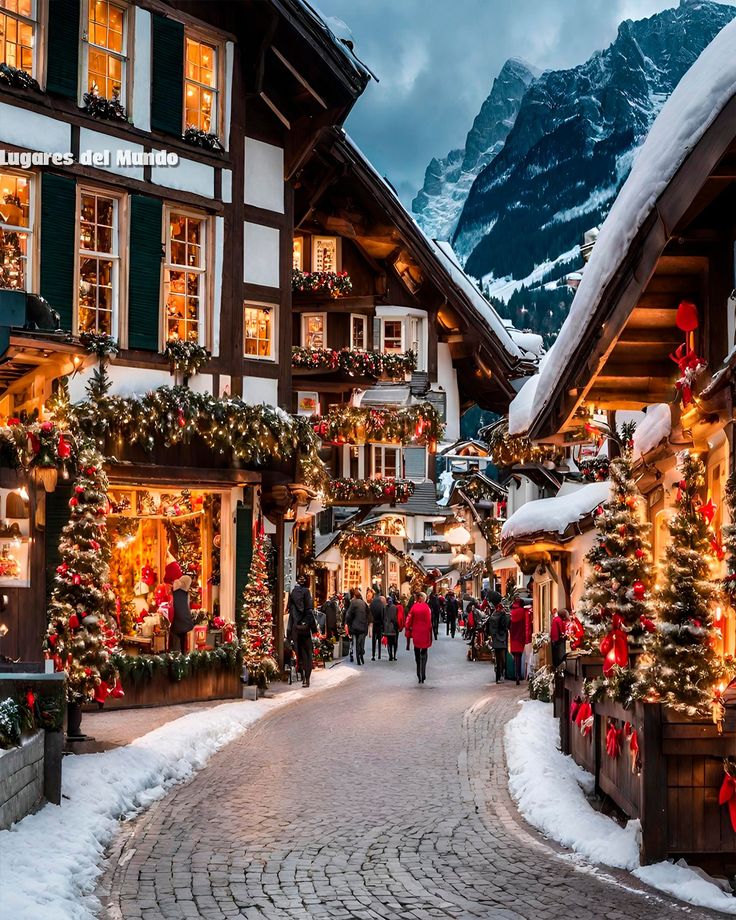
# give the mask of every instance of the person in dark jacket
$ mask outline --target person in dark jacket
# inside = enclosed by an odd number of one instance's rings
[[[428,599],[428,603],[431,613],[432,634],[435,640],[438,638],[439,625],[441,613],[441,607],[438,595],[436,589],[433,589]]]
[[[327,638],[336,638],[338,634],[339,604],[339,598],[337,594],[326,600],[322,606],[322,610],[325,615],[325,634]]]
[[[504,677],[505,673],[508,638],[508,618],[503,606],[499,604],[490,616],[488,623],[488,630],[495,657],[495,676],[497,684]]]
[[[375,593],[370,604],[370,611],[372,627],[372,660],[376,661],[376,648],[378,648],[378,658],[381,659],[381,642],[383,634],[385,607],[385,599],[379,593]]]
[[[387,639],[387,646],[389,661],[395,661],[398,643],[399,624],[398,617],[398,610],[393,598],[389,596],[384,612],[383,632]]]
[[[354,651],[357,665],[363,665],[365,661],[365,639],[368,629],[370,614],[367,604],[363,599],[359,589],[355,589],[354,595],[351,601],[346,614],[346,624],[354,643]]]
[[[522,664],[522,657],[526,644],[531,641],[531,622],[530,611],[524,605],[522,600],[517,597],[512,603],[510,611],[509,640],[509,647],[514,660],[516,685],[520,683]]]
[[[565,659],[567,654],[566,639],[567,624],[569,619],[569,612],[566,608],[562,608],[555,613],[552,620],[550,628],[550,640],[552,655],[552,666],[555,671]]]
[[[191,576],[182,574],[177,563],[178,575],[172,583],[172,600],[174,613],[170,629],[170,649],[175,650],[175,640],[181,653],[187,653],[187,635],[194,627],[195,623],[191,612],[189,594],[191,586]]]
[[[446,634],[455,637],[458,612],[458,604],[457,599],[453,591],[449,591],[447,595],[445,603],[446,625]]]
[[[288,602],[289,616],[287,627],[287,634],[296,649],[298,669],[302,675],[302,684],[305,688],[310,686],[310,679],[313,666],[313,635],[317,630],[317,624],[314,614],[314,607],[311,593],[308,588],[306,576],[300,575],[297,579],[297,583],[291,591]]]

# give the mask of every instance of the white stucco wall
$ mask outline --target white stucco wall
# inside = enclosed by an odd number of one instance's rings
[[[144,150],[142,145],[129,142],[114,136],[95,131],[82,127],[80,131],[80,158],[88,151],[92,153],[110,152],[109,165],[92,164],[105,171],[141,181],[144,179],[144,168],[140,166],[129,166],[117,165],[117,151],[130,151],[134,154],[143,154]]]
[[[250,376],[243,377],[243,399],[247,404],[254,405],[265,403],[274,406],[278,406],[278,381],[274,379]]]
[[[164,385],[173,385],[174,377],[166,370],[161,370],[142,368],[134,368],[111,365],[109,369],[109,374],[112,381],[111,394],[124,396],[144,394],[148,391]],[[85,388],[89,378],[96,364],[92,364],[69,379],[69,386],[70,398],[72,402],[80,401],[86,398]]]
[[[153,184],[188,192],[210,198],[214,198],[214,168],[206,164],[194,161],[180,156],[177,166],[151,166],[151,180]]]
[[[150,131],[151,87],[151,13],[135,6],[135,26],[134,30],[135,38],[133,85],[133,90],[131,112],[134,125],[144,131]]]
[[[447,424],[446,422],[445,440],[453,442],[460,438],[460,406],[459,391],[457,381],[457,373],[452,364],[452,359],[449,345],[445,343],[437,343],[437,367],[438,385],[446,392]]]
[[[245,203],[280,213],[284,212],[284,172],[283,149],[250,137],[245,137]]]
[[[246,221],[244,239],[244,282],[279,288],[280,260],[280,234],[278,229],[252,223]]]
[[[0,103],[0,140],[27,149],[51,153],[67,153],[71,151],[71,126],[61,121],[11,105]]]
[[[223,270],[224,238],[224,217],[216,216],[215,221],[215,245],[214,270],[214,291],[212,323],[212,355],[219,355],[220,349],[221,310],[222,298]]]

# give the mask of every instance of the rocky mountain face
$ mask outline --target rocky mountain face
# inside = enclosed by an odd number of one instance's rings
[[[643,20],[623,22],[613,43],[576,68],[546,72],[529,82],[519,103],[510,103],[501,132],[512,122],[495,154],[487,145],[477,161],[483,163],[466,194],[461,178],[469,146],[429,165],[424,187],[413,204],[417,219],[427,232],[448,235],[468,273],[483,281],[484,290],[507,303],[515,323],[545,331],[559,328],[573,293],[554,294],[555,280],[580,264],[579,245],[584,231],[602,222],[631,167],[635,153],[665,101],[689,67],[715,35],[736,16],[736,8],[705,0],[681,0],[680,5]],[[486,136],[492,136],[491,126],[486,126]],[[464,195],[459,218],[456,210]]]
[[[493,82],[491,91],[474,120],[466,138],[465,146],[451,151],[444,157],[432,159],[425,172],[424,184],[412,203],[412,208],[424,230],[434,238],[446,240],[451,237],[472,185],[479,173],[500,152],[517,116],[522,99],[531,82],[539,75],[539,71],[519,59],[509,59]]]

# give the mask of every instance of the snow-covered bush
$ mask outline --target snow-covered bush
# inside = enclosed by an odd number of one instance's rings
[[[547,666],[543,666],[534,672],[529,681],[529,692],[530,698],[548,703],[552,701],[554,693],[554,672]]]

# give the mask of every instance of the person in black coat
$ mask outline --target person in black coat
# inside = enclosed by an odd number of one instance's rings
[[[314,614],[314,607],[306,576],[300,575],[297,579],[297,583],[290,593],[288,605],[289,613],[287,628],[287,634],[296,648],[298,668],[302,675],[302,684],[305,688],[310,686],[310,679],[313,666],[313,634],[317,632],[317,624]]]
[[[431,613],[431,621],[433,636],[435,640],[438,638],[439,625],[441,613],[441,607],[438,595],[436,589],[433,589],[429,597],[428,602]]]
[[[182,653],[187,653],[187,635],[194,628],[195,622],[190,607],[189,593],[191,586],[191,576],[183,574],[172,583],[172,599],[174,614],[170,629],[170,650],[174,652],[176,644]]]
[[[387,639],[387,645],[389,661],[395,661],[398,643],[398,611],[395,603],[393,597],[389,596],[384,612],[383,632]]]
[[[376,648],[378,648],[378,659],[381,660],[381,654],[385,607],[385,598],[376,593],[373,598],[370,605],[370,610],[372,626],[372,660],[376,661]]]
[[[487,630],[489,634],[495,658],[495,679],[497,684],[505,676],[508,638],[509,618],[502,604],[498,604],[488,619]]]
[[[338,634],[339,597],[335,595],[329,599],[322,605],[322,609],[325,615],[325,633],[327,638],[336,638]]]
[[[365,641],[370,619],[370,614],[367,604],[363,599],[359,589],[354,589],[354,594],[347,611],[345,621],[354,644],[354,651],[357,665],[364,665]]]
[[[446,625],[446,634],[455,637],[458,613],[458,604],[457,599],[453,591],[449,591],[447,595],[445,603]]]

